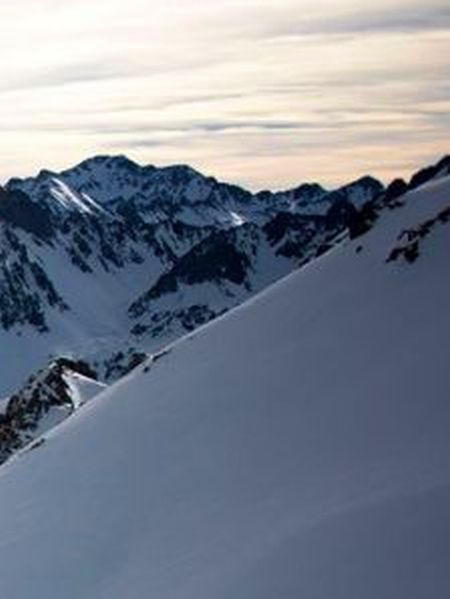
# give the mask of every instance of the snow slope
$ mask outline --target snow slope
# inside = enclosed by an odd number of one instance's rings
[[[85,406],[52,433],[35,450],[22,453],[1,469],[0,552],[0,596],[18,599],[143,599],[299,599],[443,599],[450,596],[450,477],[449,426],[450,281],[448,276],[450,179],[445,178],[409,193],[392,209],[386,209],[370,232],[354,241],[347,241],[239,308],[176,343]],[[417,256],[391,251],[411,236],[418,242]]]

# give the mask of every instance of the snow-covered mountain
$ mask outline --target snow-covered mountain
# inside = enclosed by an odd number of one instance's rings
[[[245,224],[228,230],[215,232],[196,245],[175,263],[172,268],[160,276],[153,286],[130,305],[129,314],[136,322],[131,331],[135,337],[158,341],[161,335],[164,339],[174,338],[194,329],[231,308],[332,246],[344,228],[341,222],[336,222],[330,227],[325,217],[297,215],[286,213],[280,213],[262,228],[254,224]]]
[[[353,219],[353,234],[241,306],[165,348],[93,400],[1,468],[0,553],[0,595],[22,599],[61,597],[68,599],[191,599],[356,598],[415,599],[450,596],[450,475],[449,428],[450,280],[448,276],[450,177],[442,172],[401,196],[390,190]],[[186,272],[172,270],[166,285],[186,285]]]
[[[26,446],[36,447],[30,443],[67,418],[86,402],[105,389],[105,385],[96,380],[96,375],[87,364],[59,358],[37,373],[29,378],[24,387],[2,402],[2,409],[0,415],[0,463],[4,462],[20,449]]]
[[[316,184],[304,184],[291,191],[255,194],[205,176],[186,166],[159,168],[151,166],[142,167],[124,157],[99,156],[61,173],[42,171],[36,178],[10,179],[0,194],[0,354],[5,373],[0,382],[0,393],[7,395],[19,388],[30,374],[60,356],[89,360],[100,376],[112,378],[127,371],[140,355],[158,350],[168,342],[236,305],[325,249],[347,228],[350,212],[359,210],[361,203],[375,199],[383,190],[382,185],[368,176],[338,190],[328,191]]]
[[[37,177],[25,179],[11,179],[7,185],[7,190],[24,192],[37,203],[46,205],[54,214],[64,213],[69,210],[86,214],[118,213],[136,216],[147,223],[158,223],[172,220],[194,226],[233,226],[248,220],[266,220],[278,211],[324,213],[339,196],[357,204],[371,199],[383,189],[381,183],[371,177],[364,177],[338,190],[328,191],[317,184],[303,184],[294,189],[276,193],[266,191],[255,195],[240,187],[220,182],[214,178],[205,176],[186,165],[178,165],[162,168],[151,166],[143,167],[123,156],[97,156],[59,174],[44,170]]]

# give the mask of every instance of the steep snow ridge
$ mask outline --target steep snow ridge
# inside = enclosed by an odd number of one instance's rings
[[[46,443],[2,468],[0,479],[1,508],[0,585],[2,596],[19,598],[60,597],[67,599],[178,599],[258,599],[400,598],[449,597],[448,540],[450,533],[450,455],[448,451],[449,405],[450,281],[448,276],[449,224],[435,227],[422,241],[419,258],[413,263],[385,261],[404,230],[416,228],[449,207],[450,179],[446,178],[409,193],[395,209],[384,211],[369,234],[344,243],[235,310],[171,346],[90,403],[46,437]]]

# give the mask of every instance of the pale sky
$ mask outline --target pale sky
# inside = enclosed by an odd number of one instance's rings
[[[0,179],[33,174],[42,167],[59,170],[95,154],[126,154],[139,162],[160,165],[186,162],[208,174],[255,189],[288,187],[310,179],[332,186],[369,172],[386,180],[408,173],[450,151],[450,6],[447,1],[379,0],[371,6],[366,1],[338,0],[17,0],[1,3],[0,127],[2,139]]]

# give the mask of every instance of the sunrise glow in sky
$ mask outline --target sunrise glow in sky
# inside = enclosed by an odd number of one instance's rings
[[[342,0],[110,0],[101,3],[90,0],[18,0],[0,3],[1,25],[0,129],[2,140],[0,179],[31,174],[42,168],[62,169],[94,154],[126,154],[140,162],[157,165],[185,162],[209,174],[257,189],[287,187],[309,179],[333,185],[368,172],[387,180],[407,173],[449,151],[450,115],[450,8],[447,1],[383,0],[373,3]]]

